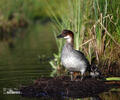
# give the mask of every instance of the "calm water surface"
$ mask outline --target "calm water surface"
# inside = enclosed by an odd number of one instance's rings
[[[5,42],[0,43],[0,84],[0,100],[35,100],[37,99],[42,100],[44,99],[36,98],[28,98],[22,97],[19,95],[11,95],[3,94],[3,89],[6,88],[16,88],[20,87],[21,84],[27,84],[31,83],[36,79],[40,77],[46,76],[47,77],[51,75],[52,69],[48,62],[46,61],[41,61],[40,62],[39,57],[43,58],[47,58],[52,56],[53,52],[56,52],[57,50],[57,49],[50,25],[48,24],[44,26],[42,25],[35,25],[30,27],[24,32],[25,36],[25,38],[19,38],[16,40],[15,41],[15,48],[9,49],[7,43]],[[120,93],[118,92],[106,92],[108,93],[104,93],[100,94],[100,98],[102,98],[103,99],[90,98],[86,98],[83,100],[120,100]],[[51,100],[50,98],[49,100]],[[79,100],[81,100],[80,98]]]

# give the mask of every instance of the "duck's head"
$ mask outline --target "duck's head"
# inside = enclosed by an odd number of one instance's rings
[[[65,40],[69,43],[73,43],[74,37],[74,33],[72,31],[68,30],[64,30],[63,29],[62,34],[58,35],[57,38],[62,38],[67,39]]]

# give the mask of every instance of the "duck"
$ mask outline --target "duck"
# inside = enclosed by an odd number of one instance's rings
[[[76,50],[74,48],[74,33],[70,30],[64,29],[61,34],[57,36],[58,40],[60,38],[64,38],[66,42],[65,43],[62,49],[61,56],[61,64],[70,72],[71,76],[71,81],[75,80],[75,77],[73,76],[74,74],[74,72],[80,72],[81,74],[81,80],[83,80],[85,72],[88,71],[90,72],[90,64],[86,57],[85,57],[84,53],[80,52],[82,51]]]

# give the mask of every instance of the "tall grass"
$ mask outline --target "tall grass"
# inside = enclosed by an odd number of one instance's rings
[[[68,0],[66,1],[62,1],[62,4],[59,3],[59,11],[58,9],[56,14],[54,11],[55,7],[54,9],[49,3],[49,1],[47,1],[48,7],[48,13],[53,21],[54,22],[53,27],[55,37],[55,39],[57,35],[60,34],[63,29],[68,29],[73,31],[75,36],[74,39],[74,48],[78,50],[81,50],[87,57],[90,63],[91,63],[94,58],[96,59],[98,65],[101,62],[99,61],[103,59],[106,60],[111,54],[112,53],[108,51],[115,46],[113,45],[120,47],[120,39],[117,37],[115,37],[120,35],[119,31],[120,31],[119,26],[120,28],[120,19],[119,21],[120,16],[119,15],[118,16],[120,7],[118,6],[115,7],[116,3],[115,1],[109,0],[103,0],[105,1],[97,0]],[[60,59],[61,52],[64,41],[62,40],[57,40],[56,38],[56,42],[58,47],[58,53],[56,54],[54,54],[55,59],[51,61],[50,62],[50,63],[54,69],[59,69],[61,68]],[[54,1],[56,5],[59,2],[55,1]],[[111,4],[112,6],[114,8],[111,8]],[[111,9],[115,9],[115,11],[113,10]]]
[[[68,29],[73,31],[75,36],[74,40],[75,44],[75,49],[79,50],[80,48],[80,44],[81,46],[84,40],[85,34],[85,24],[87,20],[86,21],[87,17],[86,17],[88,13],[89,16],[89,7],[82,6],[84,5],[82,4],[87,5],[89,5],[87,4],[91,2],[86,0],[81,0],[83,1],[77,0],[69,0],[65,2],[64,3],[64,5],[60,5],[60,8],[57,14],[54,11],[50,5],[48,3],[49,15],[53,17],[52,18],[53,22],[57,23],[53,25],[54,29],[54,33],[55,37],[59,34],[60,34],[63,29]],[[54,54],[55,59],[52,61],[50,61],[50,63],[54,69],[60,69],[60,62],[61,52],[64,41],[60,40],[58,40],[56,39],[56,41],[58,48],[58,54]]]

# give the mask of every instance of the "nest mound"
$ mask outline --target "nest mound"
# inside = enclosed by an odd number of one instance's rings
[[[70,97],[77,98],[90,97],[95,96],[100,93],[105,91],[109,90],[112,85],[106,84],[106,82],[102,82],[104,81],[89,78],[81,81],[82,80],[72,81],[71,81],[69,77],[63,76],[65,77],[57,77],[51,78],[53,77],[45,78],[40,78],[37,80],[32,84],[28,86],[25,86],[21,87],[20,91],[21,91],[22,96],[33,97]]]

